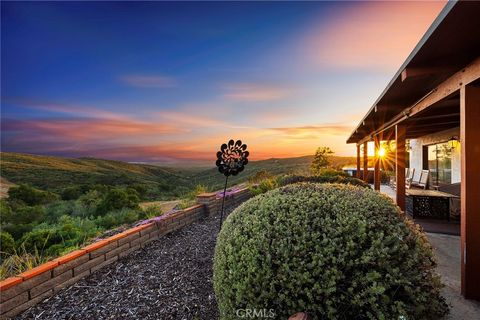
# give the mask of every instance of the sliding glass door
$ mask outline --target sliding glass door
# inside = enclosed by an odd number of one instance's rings
[[[428,168],[430,171],[432,181],[431,185],[439,186],[451,183],[451,149],[447,141],[446,143],[442,143],[428,146]]]

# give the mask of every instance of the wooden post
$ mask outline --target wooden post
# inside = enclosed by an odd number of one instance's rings
[[[361,158],[360,151],[360,145],[357,144],[357,154],[356,165],[357,163],[356,177],[359,179],[361,179],[361,161],[360,156]]]
[[[363,180],[366,182],[368,182],[368,142],[364,142],[363,151]]]
[[[405,148],[406,130],[405,125],[399,124],[395,126],[395,139],[396,143],[395,160],[396,186],[396,199],[397,205],[402,209],[400,210],[405,211]]]
[[[375,144],[374,151],[375,152],[374,159],[374,189],[376,190],[380,190],[380,181],[381,177],[380,172],[380,158],[379,154],[380,146],[380,140],[379,136],[375,136],[374,139],[374,146]]]
[[[477,129],[480,122],[480,86],[467,85],[462,87],[460,91],[460,132],[461,154],[461,293],[468,299],[480,300],[480,199],[480,130]]]

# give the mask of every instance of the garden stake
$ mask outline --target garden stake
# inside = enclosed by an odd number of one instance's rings
[[[223,218],[224,205],[226,193],[228,178],[228,176],[226,176],[225,184],[223,193],[223,197],[221,210],[220,223],[219,230],[221,230],[221,229]]]
[[[236,141],[236,142],[232,139],[226,144],[222,144],[220,149],[217,153],[217,157],[216,164],[220,173],[224,174],[226,177],[223,195],[222,206],[221,210],[220,223],[220,229],[221,229],[223,218],[224,205],[225,201],[228,178],[231,175],[236,175],[240,172],[244,170],[244,166],[248,163],[249,152],[245,150],[247,149],[247,145],[242,143],[241,139]]]

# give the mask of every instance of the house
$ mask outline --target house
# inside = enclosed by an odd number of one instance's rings
[[[373,141],[376,152],[380,149],[380,141],[395,141],[395,175],[397,183],[396,200],[399,207],[405,211],[405,169],[407,160],[410,167],[416,169],[416,180],[422,169],[430,169],[432,185],[460,183],[461,195],[461,287],[462,294],[469,299],[480,300],[480,197],[480,2],[459,1],[448,2],[440,14],[349,137],[346,143],[355,143],[357,147],[357,172],[368,166],[368,142]],[[375,153],[375,189],[380,190],[380,164],[378,152]],[[361,163],[361,150],[363,146],[363,163]],[[409,159],[405,159],[408,151]]]

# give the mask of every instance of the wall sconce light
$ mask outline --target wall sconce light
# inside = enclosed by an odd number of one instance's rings
[[[459,142],[459,137],[457,136],[453,136],[449,139],[448,144],[451,150],[454,150],[457,145]]]

